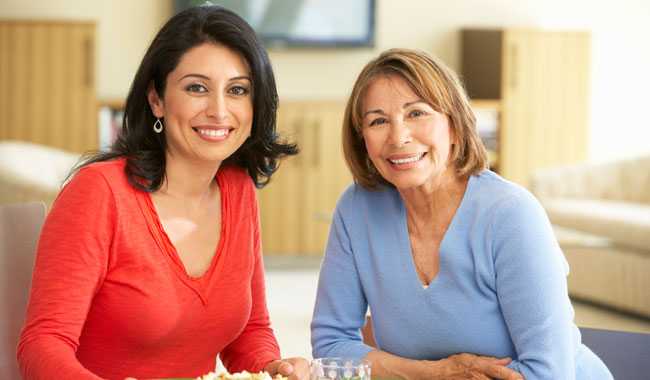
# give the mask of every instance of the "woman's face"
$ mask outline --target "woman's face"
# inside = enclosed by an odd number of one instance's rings
[[[384,179],[393,184],[397,189],[402,190],[437,184],[447,167],[452,138],[448,117],[436,111],[413,91],[402,77],[395,75],[381,75],[372,81],[368,87],[362,100],[362,134],[370,160]]]
[[[250,136],[253,118],[252,93],[252,80],[249,67],[244,59],[236,52],[222,45],[210,43],[204,43],[187,51],[181,58],[176,68],[168,74],[164,96],[161,99],[153,88],[149,91],[149,102],[155,116],[164,119],[164,131],[166,135],[168,159],[196,162],[209,162],[220,163],[233,154],[244,142]]]

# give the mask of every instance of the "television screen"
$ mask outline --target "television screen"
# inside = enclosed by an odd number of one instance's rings
[[[177,12],[191,6],[199,6],[205,4],[221,5],[235,12],[244,18],[255,30],[268,47],[286,46],[291,47],[371,47],[374,43],[375,0],[214,0],[207,2],[203,0],[176,0],[175,7]]]

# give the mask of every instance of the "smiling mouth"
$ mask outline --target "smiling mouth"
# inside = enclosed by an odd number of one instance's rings
[[[396,165],[401,165],[413,163],[420,161],[426,154],[426,152],[422,152],[413,156],[395,159],[387,159],[391,164]]]
[[[191,128],[198,133],[200,135],[204,137],[215,139],[222,139],[228,136],[231,130],[231,128],[220,128],[216,129],[210,128],[199,128],[193,127],[195,128]]]

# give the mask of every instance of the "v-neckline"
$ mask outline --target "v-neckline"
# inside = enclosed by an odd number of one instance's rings
[[[413,255],[413,250],[409,236],[407,219],[406,206],[398,191],[394,189],[395,193],[398,198],[401,216],[401,231],[400,235],[402,239],[402,246],[408,247],[407,255],[408,255],[407,261],[409,268],[411,278],[414,278],[419,289],[426,291],[432,288],[439,283],[442,275],[444,275],[443,256],[445,249],[445,243],[449,236],[455,228],[459,215],[464,207],[472,186],[475,177],[471,174],[468,179],[466,187],[460,202],[439,244],[438,253],[439,264],[437,273],[428,284],[424,284],[420,278],[417,271]]]
[[[229,218],[228,185],[223,176],[220,169],[217,173],[216,178],[220,191],[221,222],[220,229],[220,236],[214,254],[206,271],[199,276],[191,276],[188,272],[179,255],[176,248],[165,231],[150,193],[146,192],[140,192],[138,199],[150,231],[157,245],[168,261],[173,270],[182,282],[196,292],[204,304],[208,303],[205,293],[205,288],[222,261],[223,249],[228,233]]]

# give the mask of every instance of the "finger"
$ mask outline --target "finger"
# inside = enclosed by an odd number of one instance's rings
[[[277,369],[277,373],[278,373],[284,376],[288,376],[292,374],[294,372],[294,368],[292,364],[288,362],[284,361],[281,361]]]
[[[501,358],[486,356],[479,356],[479,358],[486,360],[493,364],[499,363],[503,363],[508,364],[513,360],[509,357],[505,357]]]
[[[301,379],[305,380],[309,379],[310,373],[310,364],[306,359],[302,358],[291,358],[289,361],[293,366],[294,371],[292,375],[292,379],[290,380],[297,379]]]
[[[503,366],[507,365],[512,362],[512,359],[510,358],[495,358],[492,360],[492,364],[503,365]]]
[[[507,367],[498,365],[491,364],[484,367],[484,373],[489,376],[493,378],[505,380],[510,380],[523,379],[519,373]]]
[[[264,369],[268,373],[273,376],[278,373],[279,366],[282,364],[282,360],[273,360],[266,365]]]

